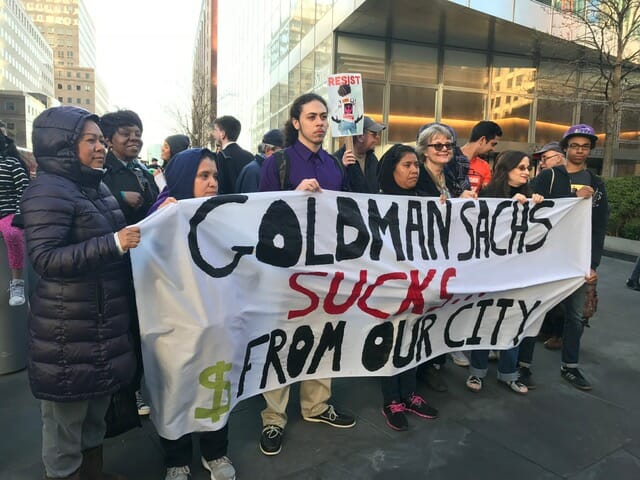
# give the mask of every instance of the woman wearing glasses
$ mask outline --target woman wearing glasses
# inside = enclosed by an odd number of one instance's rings
[[[416,150],[422,163],[417,188],[425,196],[437,196],[444,200],[453,197],[452,193],[454,189],[450,179],[445,175],[444,166],[452,159],[455,146],[451,130],[442,124],[434,123],[420,133],[416,143]],[[476,194],[471,190],[465,190],[458,197],[463,198],[476,198]]]
[[[526,153],[518,151],[505,151],[498,157],[492,180],[480,193],[480,197],[511,198],[523,204],[530,200],[535,204],[545,199],[542,195],[534,194],[529,186],[530,166],[530,160]],[[517,367],[519,346],[502,351],[499,358],[497,377],[500,382],[515,393],[524,394],[528,392],[527,386],[520,381]],[[469,370],[469,376],[466,381],[467,388],[474,392],[479,392],[483,385],[483,380],[487,372],[489,350],[476,350],[471,352],[471,364]]]
[[[443,202],[448,199],[456,197],[463,198],[478,198],[474,190],[462,190],[459,196],[454,193],[460,191],[460,187],[456,183],[455,176],[447,175],[444,167],[452,160],[455,148],[454,133],[448,126],[442,124],[434,123],[421,130],[416,141],[416,150],[421,161],[420,174],[416,188],[422,196],[439,197]],[[441,355],[421,365],[418,369],[418,378],[425,382],[428,387],[439,392],[446,392],[448,388],[439,371],[446,361],[446,355]],[[462,351],[450,353],[455,364],[465,367],[469,365],[468,359]]]

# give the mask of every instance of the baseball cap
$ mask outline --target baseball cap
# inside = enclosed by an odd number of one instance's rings
[[[590,139],[591,143],[591,148],[594,148],[596,143],[598,139],[592,126],[585,124],[578,124],[570,127],[564,134],[560,144],[564,148],[566,148],[568,144],[568,140],[572,137],[577,136],[581,136]]]
[[[262,143],[274,146],[281,147],[281,149],[284,145],[284,138],[281,130],[277,129],[271,129],[265,133],[262,139]]]
[[[374,121],[369,117],[365,115],[364,119],[363,128],[374,133],[378,133],[385,129],[386,129],[386,125],[378,123]]]
[[[559,153],[564,154],[564,152],[559,142],[552,142],[545,144],[542,148],[532,153],[533,158],[538,158],[543,154],[550,151],[554,151]]]

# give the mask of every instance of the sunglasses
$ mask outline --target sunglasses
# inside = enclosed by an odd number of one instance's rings
[[[437,151],[441,151],[444,149],[451,150],[457,145],[454,143],[437,143],[433,144],[428,144],[427,147],[432,147]]]

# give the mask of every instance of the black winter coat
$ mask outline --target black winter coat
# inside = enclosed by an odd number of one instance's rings
[[[155,201],[159,193],[159,190],[155,182],[153,175],[140,165],[134,164],[134,169],[130,169],[124,166],[122,162],[111,152],[109,152],[106,159],[105,166],[106,171],[104,175],[103,180],[117,201],[125,217],[127,224],[134,224],[145,218],[149,209]],[[130,191],[139,193],[143,198],[143,204],[138,208],[134,208],[128,205],[119,192]]]
[[[30,302],[28,370],[32,392],[36,398],[57,401],[75,401],[104,396],[113,393],[131,381],[135,372],[136,364],[129,328],[133,307],[133,289],[128,258],[120,254],[113,233],[125,226],[125,221],[115,199],[101,181],[102,171],[83,166],[76,157],[75,144],[85,120],[95,118],[87,112],[76,107],[58,107],[45,111],[34,123],[34,152],[41,170],[45,172],[34,180],[24,193],[21,205],[24,218],[27,251],[35,270],[41,277]]]

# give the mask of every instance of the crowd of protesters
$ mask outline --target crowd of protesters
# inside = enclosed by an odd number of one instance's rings
[[[332,155],[323,148],[329,128],[327,102],[311,92],[297,98],[291,106],[289,119],[282,128],[266,131],[255,155],[237,145],[241,123],[230,115],[219,117],[212,123],[213,150],[191,145],[186,135],[170,135],[163,142],[161,160],[148,168],[138,159],[142,147],[143,123],[135,111],[121,110],[99,117],[74,106],[53,107],[43,112],[33,122],[33,149],[39,172],[31,182],[22,162],[7,150],[7,137],[2,134],[0,168],[0,228],[7,247],[12,272],[10,305],[24,304],[22,231],[26,242],[26,252],[39,278],[30,301],[29,352],[29,378],[32,392],[42,403],[42,454],[46,479],[122,479],[102,472],[102,446],[107,430],[105,418],[113,394],[129,384],[135,390],[138,414],[150,413],[140,391],[144,383],[139,331],[128,251],[144,241],[136,223],[173,202],[222,194],[288,190],[315,192],[326,190],[445,199],[489,197],[510,198],[520,203],[537,203],[546,198],[578,197],[592,200],[591,237],[591,269],[583,285],[549,313],[541,332],[550,338],[549,348],[562,349],[561,377],[577,388],[587,391],[592,386],[579,368],[580,344],[590,289],[597,282],[597,268],[601,258],[609,208],[603,180],[587,169],[587,160],[598,139],[591,126],[572,125],[560,139],[531,154],[519,151],[501,151],[491,168],[485,157],[497,148],[503,132],[497,122],[481,121],[472,130],[468,142],[459,148],[455,131],[442,123],[429,123],[418,130],[416,141],[392,145],[379,161],[374,151],[386,126],[365,115],[362,132]],[[402,373],[381,379],[381,417],[393,430],[408,430],[407,414],[423,419],[436,419],[439,412],[416,391],[419,380],[438,392],[448,390],[442,368],[447,359],[444,355]],[[499,356],[497,376],[506,389],[522,396],[535,387],[531,369],[535,340],[529,337],[518,346],[498,352],[478,351],[453,353],[453,362],[470,370],[465,385],[473,392],[481,392],[491,357]],[[303,381],[299,387],[302,419],[339,428],[353,428],[357,419],[331,404],[331,379]],[[259,448],[266,456],[280,453],[287,423],[289,386],[265,393]],[[202,463],[214,480],[234,480],[236,472],[227,454],[228,428],[199,435]],[[162,438],[167,480],[189,480],[191,470],[192,434],[173,440]],[[638,290],[638,266],[627,284]],[[533,163],[539,165],[539,175],[532,176]]]

